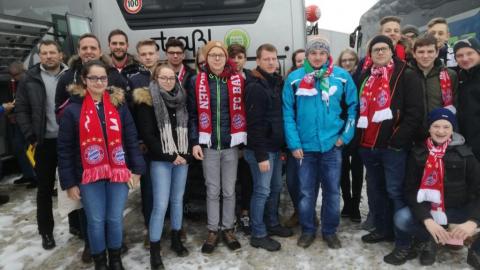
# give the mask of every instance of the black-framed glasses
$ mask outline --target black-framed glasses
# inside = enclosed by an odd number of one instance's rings
[[[86,78],[86,79],[92,82],[99,82],[97,81],[103,82],[103,83],[108,81],[108,77],[106,76],[89,76],[87,77]]]

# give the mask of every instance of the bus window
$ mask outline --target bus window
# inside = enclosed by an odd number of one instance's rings
[[[124,6],[125,2],[133,1],[135,4],[137,0],[116,0],[129,27],[133,30],[163,28],[196,26],[206,26],[240,24],[251,24],[255,23],[262,10],[265,0],[183,0],[143,0],[139,13],[131,14],[126,11]]]

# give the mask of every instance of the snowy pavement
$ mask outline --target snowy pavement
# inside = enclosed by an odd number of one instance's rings
[[[431,267],[421,267],[417,258],[399,267],[394,267],[384,263],[383,258],[393,247],[391,243],[363,244],[359,238],[367,232],[359,230],[359,225],[342,218],[338,234],[344,248],[337,250],[329,250],[320,235],[308,249],[299,248],[296,244],[300,229],[296,228],[294,236],[284,239],[275,237],[282,245],[282,250],[273,253],[249,246],[248,238],[241,233],[236,232],[243,247],[238,252],[231,252],[221,243],[212,255],[202,255],[200,249],[206,235],[205,223],[186,221],[187,239],[185,244],[190,253],[189,257],[179,258],[169,249],[170,241],[165,235],[162,241],[162,255],[166,269],[238,269],[242,270],[257,269],[300,269],[304,270],[315,269],[456,269],[470,269],[466,262],[467,249],[456,251],[442,249],[439,253],[436,264]],[[69,234],[67,217],[63,218],[55,211],[55,226],[54,235],[57,247],[50,251],[45,251],[41,246],[41,239],[37,233],[34,190],[26,190],[24,186],[14,186],[12,183],[17,177],[11,176],[0,182],[0,193],[9,194],[11,198],[9,203],[0,207],[0,269],[10,270],[25,269],[93,269],[93,265],[83,264],[80,258],[84,243],[76,237]],[[126,269],[149,269],[149,252],[143,246],[144,234],[140,203],[140,191],[131,192],[125,215],[126,241],[130,251],[122,257]],[[280,212],[283,218],[287,218],[291,213],[290,200],[283,193]],[[366,216],[366,202],[362,202],[362,216]]]

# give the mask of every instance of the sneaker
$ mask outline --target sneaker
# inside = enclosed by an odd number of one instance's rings
[[[467,258],[467,263],[475,269],[478,270],[480,270],[480,254],[477,252],[469,248]]]
[[[54,248],[55,248],[56,244],[52,234],[43,234],[41,235],[42,239],[42,247],[46,250],[50,250]]]
[[[207,238],[202,246],[201,252],[207,254],[211,254],[214,250],[218,243],[218,232],[209,230]]]
[[[257,238],[255,237],[251,237],[250,241],[250,245],[253,247],[258,248],[262,248],[268,251],[276,251],[280,250],[281,246],[281,244],[277,241],[273,239],[268,236],[264,236],[266,237]]]
[[[322,236],[323,240],[327,243],[327,246],[331,249],[338,249],[342,247],[341,244],[341,243],[336,234],[332,234],[334,235],[324,235]]]
[[[417,257],[417,253],[414,249],[410,247],[406,248],[401,248],[395,247],[393,251],[389,254],[384,257],[384,262],[389,264],[396,265],[400,265],[404,264],[407,260],[409,260],[413,259]]]
[[[315,239],[315,235],[313,234],[308,234],[302,233],[302,234],[297,241],[297,245],[304,248],[308,248],[314,241]]]
[[[241,246],[236,237],[233,229],[229,229],[227,230],[223,230],[222,233],[222,238],[224,242],[231,251],[236,250],[241,248]]]
[[[420,253],[420,264],[424,266],[427,266],[432,265],[435,263],[438,246],[432,238],[424,243]]]
[[[295,227],[299,225],[299,220],[298,213],[295,211],[290,218],[286,221],[284,225],[287,227],[291,228]]]
[[[250,219],[248,215],[244,215],[240,217],[238,223],[240,228],[243,232],[246,235],[250,235],[251,231],[250,223]]]
[[[276,226],[267,228],[268,234],[270,236],[289,237],[293,235],[293,231],[289,228],[280,225],[276,225]]]
[[[361,240],[365,243],[376,243],[381,242],[386,240],[385,234],[374,231],[361,237]]]
[[[8,203],[10,198],[8,195],[0,195],[0,205],[2,205]]]
[[[366,219],[361,225],[362,230],[365,230],[371,232],[375,230],[374,218],[372,214],[369,212]]]

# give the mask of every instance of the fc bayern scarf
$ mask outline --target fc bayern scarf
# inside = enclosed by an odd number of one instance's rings
[[[367,128],[370,122],[379,123],[385,120],[393,118],[392,112],[390,108],[391,98],[391,92],[389,82],[393,69],[393,60],[388,65],[380,67],[372,66],[370,76],[362,88],[360,96],[360,117],[357,126],[359,128]],[[374,109],[374,113],[372,119],[369,119],[369,111]]]
[[[320,79],[320,88],[322,96],[322,100],[329,106],[329,80],[328,78],[331,74],[333,70],[333,61],[330,55],[326,64],[322,66],[321,70],[314,70],[307,59],[304,63],[304,67],[306,74],[300,82],[298,90],[296,91],[296,95],[303,96],[314,96],[318,94],[318,91],[315,87],[315,79]]]
[[[110,97],[106,90],[102,97],[104,109],[106,140],[105,140],[101,123],[98,115],[96,106],[90,94],[86,90],[86,95],[83,102],[80,114],[79,125],[81,158],[83,167],[82,184],[86,184],[95,182],[101,179],[108,179],[112,182],[128,182],[132,174],[127,167],[125,161],[125,155],[122,144],[121,123],[119,115],[114,105],[110,101]]]
[[[443,106],[448,109],[454,113],[456,113],[456,109],[453,105],[453,94],[451,80],[446,68],[445,68],[441,70],[439,75],[441,91],[442,93]]]
[[[247,135],[246,130],[246,117],[243,98],[244,81],[241,75],[235,73],[228,78],[227,81],[229,101],[230,123],[231,142],[230,147],[238,145],[242,143],[246,144]],[[208,76],[206,72],[200,72],[196,79],[196,88],[195,86],[198,115],[199,135],[199,144],[206,144],[209,148],[211,144],[212,122],[210,88],[208,82]]]
[[[447,225],[447,217],[445,213],[444,194],[444,175],[445,175],[443,158],[451,139],[439,146],[435,146],[431,138],[426,139],[426,145],[429,151],[429,154],[424,169],[423,175],[417,195],[417,203],[426,202],[431,202],[431,208],[430,213],[437,224],[443,225]]]

